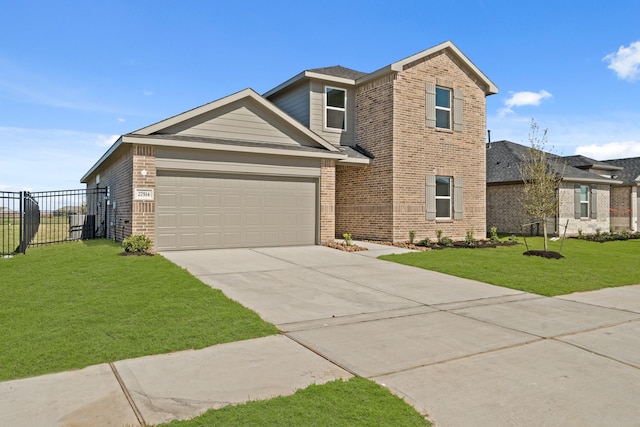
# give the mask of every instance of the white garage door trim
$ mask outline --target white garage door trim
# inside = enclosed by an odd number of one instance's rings
[[[255,175],[247,175],[191,173],[172,171],[158,171],[156,186],[156,239],[155,246],[157,250],[178,250],[303,245],[316,244],[318,237],[318,178],[309,178]]]

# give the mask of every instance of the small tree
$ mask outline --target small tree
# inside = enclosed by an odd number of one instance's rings
[[[533,119],[529,136],[530,147],[523,156],[523,161],[520,165],[520,170],[524,184],[523,202],[525,213],[530,217],[541,221],[543,225],[544,245],[544,251],[549,252],[548,243],[547,219],[556,215],[559,204],[557,192],[564,172],[564,165],[560,161],[560,157],[548,153],[544,150],[547,143],[547,129],[543,130],[541,136],[538,124]]]

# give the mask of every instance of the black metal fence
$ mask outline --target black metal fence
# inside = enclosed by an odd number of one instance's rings
[[[76,240],[106,237],[106,189],[80,189],[76,190],[48,191],[44,192],[0,192],[0,254],[5,255],[18,252],[25,253],[28,246],[39,245]]]

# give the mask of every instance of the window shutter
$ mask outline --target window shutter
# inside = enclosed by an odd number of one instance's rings
[[[453,106],[453,131],[463,131],[463,95],[462,90],[458,89],[454,89],[453,92],[454,97]]]
[[[426,193],[425,197],[426,215],[426,220],[436,220],[436,176],[426,176]]]
[[[463,182],[462,178],[458,177],[454,177],[453,181],[454,185],[453,191],[454,205],[454,220],[463,220]]]
[[[597,219],[597,191],[595,187],[591,187],[590,202],[590,215],[591,219]]]
[[[580,219],[581,217],[581,192],[580,185],[576,184],[574,188],[574,218],[576,219]]]
[[[436,85],[433,83],[426,83],[426,126],[431,128],[435,128],[436,122]],[[434,211],[435,213],[435,206]]]

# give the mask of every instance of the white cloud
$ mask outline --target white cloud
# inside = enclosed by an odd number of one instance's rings
[[[544,99],[551,98],[552,94],[545,90],[541,90],[538,92],[524,91],[516,92],[512,92],[512,95],[504,101],[505,107],[499,110],[499,115],[502,116],[513,112],[513,107],[532,106],[539,106]]]
[[[617,52],[610,53],[603,58],[603,61],[609,62],[608,68],[613,70],[617,74],[618,78],[625,80],[634,81],[640,77],[640,41],[630,43],[629,47],[621,46],[620,47]]]
[[[123,123],[127,121],[125,118],[120,117],[116,120],[120,123]]]
[[[106,135],[100,134],[96,136],[95,142],[96,146],[103,147],[109,147],[115,143],[121,135]]]
[[[613,142],[602,144],[581,145],[576,148],[575,153],[599,160],[603,160],[623,158],[634,157],[640,157],[640,141],[626,141],[622,142]]]
[[[144,89],[143,94],[146,96],[151,96],[155,93],[153,91],[145,90]]]
[[[57,129],[35,129],[0,126],[0,148],[2,152],[0,159],[0,183],[11,191],[28,190],[40,191],[79,188],[83,187],[79,180],[105,151],[105,147],[115,136],[102,135],[94,133],[71,130]],[[101,140],[105,145],[97,145]]]

